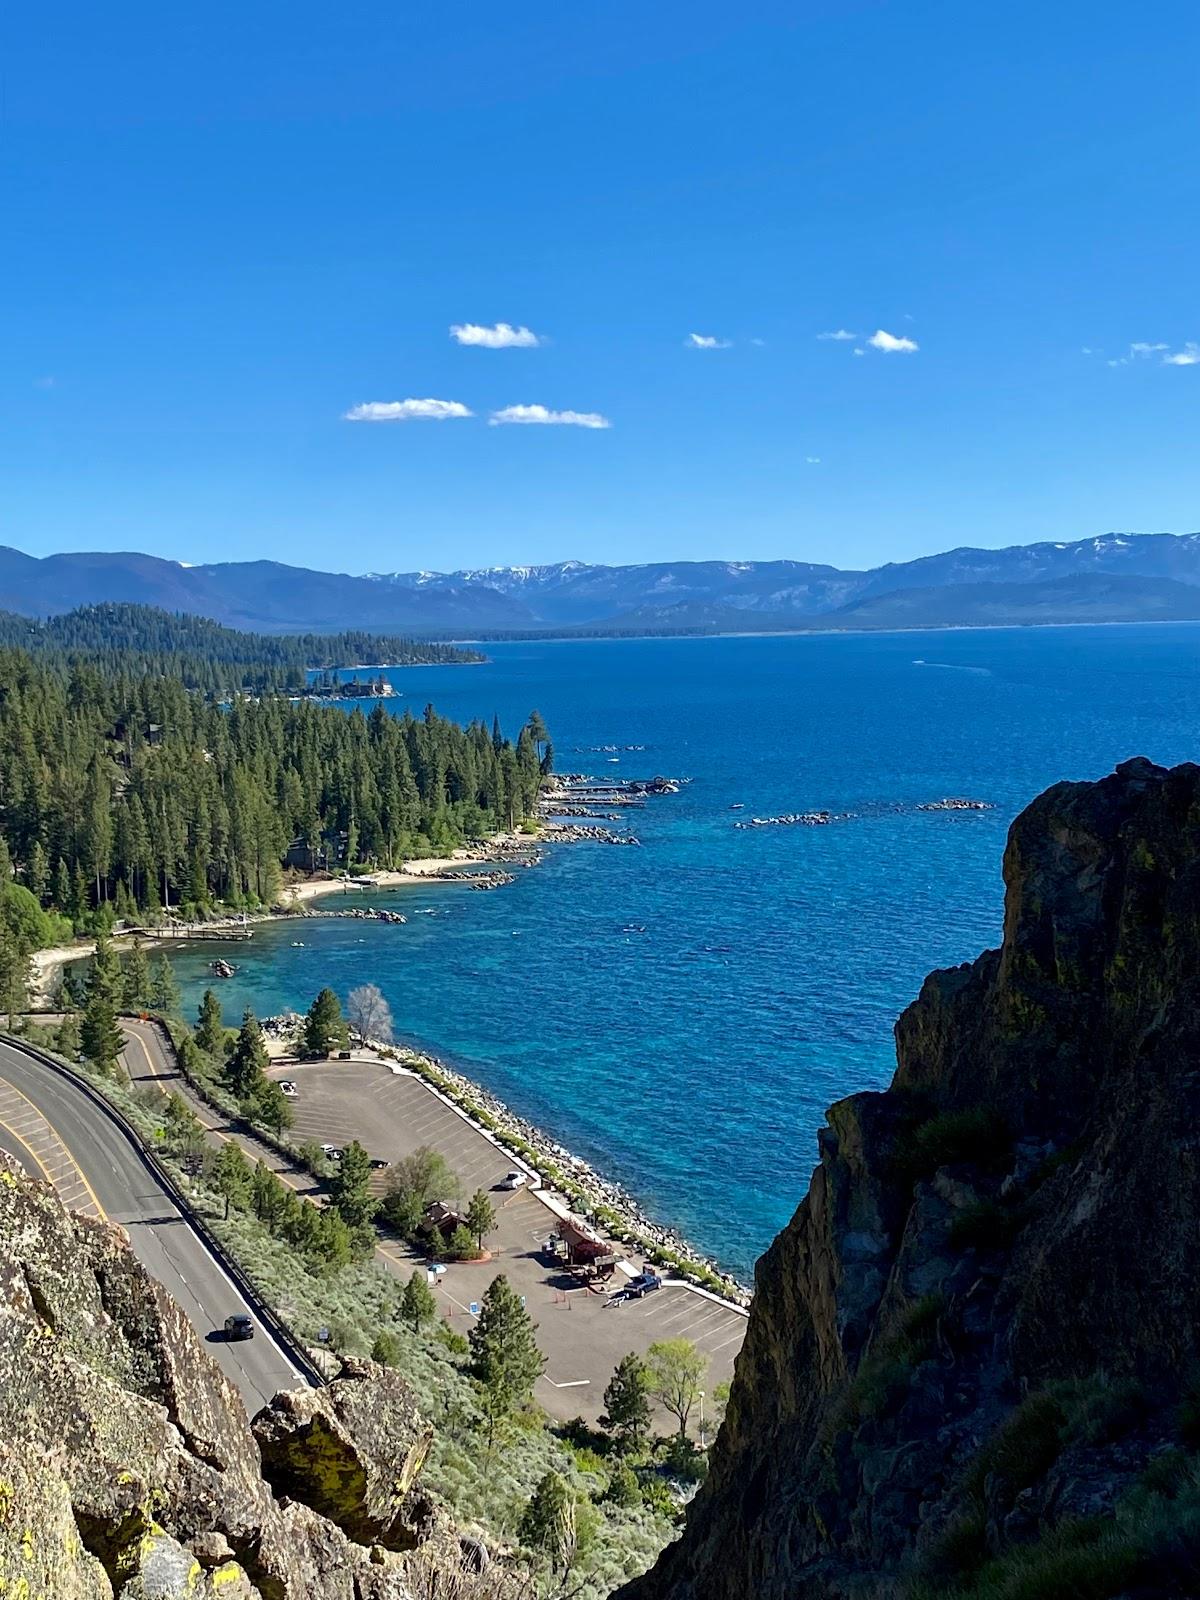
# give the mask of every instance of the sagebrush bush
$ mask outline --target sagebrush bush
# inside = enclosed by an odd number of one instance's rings
[[[234,1209],[224,1218],[224,1201],[208,1184],[211,1159],[190,1171],[172,1150],[164,1123],[167,1100],[152,1088],[138,1092],[92,1073],[92,1078],[167,1165],[192,1205],[262,1296],[300,1342],[313,1348],[323,1342],[341,1354],[365,1355],[383,1349],[411,1385],[436,1434],[422,1479],[446,1504],[459,1528],[505,1543],[513,1540],[526,1504],[540,1478],[549,1470],[559,1472],[583,1502],[606,1488],[607,1465],[585,1445],[578,1458],[555,1433],[541,1409],[533,1405],[518,1415],[492,1451],[485,1448],[486,1428],[474,1386],[466,1372],[467,1340],[445,1322],[437,1321],[416,1334],[400,1317],[403,1283],[372,1259],[323,1268],[271,1233],[251,1212]],[[647,1569],[673,1533],[678,1506],[668,1490],[665,1499],[643,1493],[636,1508],[603,1502],[585,1556],[571,1575],[571,1594],[581,1600],[599,1600],[620,1584]],[[465,1592],[481,1599],[492,1591],[486,1587]]]

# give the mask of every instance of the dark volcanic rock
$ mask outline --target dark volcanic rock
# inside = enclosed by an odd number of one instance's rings
[[[1014,822],[1005,856],[1006,906],[1003,945],[968,966],[931,975],[896,1027],[898,1068],[888,1093],[856,1095],[831,1107],[808,1197],[758,1265],[756,1298],[710,1476],[691,1507],[682,1539],[624,1593],[639,1600],[793,1600],[902,1595],[912,1575],[962,1582],[986,1555],[1003,1560],[1072,1518],[1098,1518],[1102,1530],[1154,1456],[1179,1447],[1179,1396],[1200,1353],[1200,767],[1159,768],[1136,759],[1102,782],[1056,785]],[[1200,1592],[1194,1541],[1156,1535],[1147,1516],[1108,1564],[1130,1578],[1104,1594],[1187,1595]]]

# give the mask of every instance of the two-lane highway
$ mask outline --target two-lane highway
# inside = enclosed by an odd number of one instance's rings
[[[140,1261],[177,1301],[204,1340],[221,1328],[227,1316],[246,1309],[242,1296],[150,1166],[118,1126],[76,1084],[10,1044],[0,1041],[0,1095],[7,1084],[35,1114],[10,1128],[0,1119],[0,1145],[16,1156],[37,1177],[50,1176],[57,1186],[83,1184],[99,1210],[124,1228]],[[266,1329],[259,1326],[252,1340],[235,1343],[213,1340],[205,1344],[240,1391],[252,1413],[279,1391],[305,1381]],[[72,1161],[75,1172],[59,1172]],[[36,1115],[46,1126],[37,1128]]]

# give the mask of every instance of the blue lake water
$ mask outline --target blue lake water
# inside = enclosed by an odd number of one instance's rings
[[[643,847],[561,846],[509,888],[484,894],[441,885],[396,892],[406,909],[435,908],[399,927],[329,920],[259,930],[220,992],[229,1017],[305,1007],[317,989],[377,981],[391,1004],[398,1034],[453,1060],[521,1111],[620,1179],[652,1210],[743,1275],[806,1191],[824,1108],[842,1094],[887,1083],[894,1064],[891,1025],[930,968],[962,962],[998,940],[1002,911],[1001,856],[1008,822],[1038,791],[1060,778],[1097,778],[1134,753],[1171,765],[1200,752],[1200,625],[984,631],[916,634],[489,644],[486,666],[396,670],[397,709],[433,703],[452,718],[498,715],[512,732],[535,705],[550,724],[560,769],[629,777],[661,773],[693,779],[678,795],[655,800],[634,818]],[[735,830],[737,817],[819,809],[867,814],[829,827]],[[950,795],[995,802],[988,813],[890,811]],[[176,958],[190,1007],[205,985],[208,950]],[[614,763],[582,746],[644,744]]]

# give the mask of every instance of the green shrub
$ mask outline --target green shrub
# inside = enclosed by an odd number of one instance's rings
[[[1200,1448],[1200,1370],[1194,1368],[1189,1371],[1184,1387],[1178,1411],[1177,1423],[1179,1435],[1182,1441],[1192,1449]]]
[[[1020,1226],[1020,1219],[1016,1212],[991,1200],[983,1199],[965,1208],[956,1214],[949,1227],[948,1242],[953,1249],[962,1250],[974,1248],[983,1251],[1008,1249]]]
[[[403,1348],[400,1340],[394,1332],[382,1328],[376,1335],[371,1350],[371,1359],[385,1366],[396,1366],[400,1364]]]
[[[627,1508],[642,1504],[642,1491],[636,1474],[631,1466],[623,1461],[618,1461],[612,1472],[604,1498],[610,1503]]]
[[[910,1592],[911,1600],[1006,1600],[1107,1600],[1122,1593],[1136,1580],[1141,1562],[1137,1545],[1111,1526],[1096,1520],[1061,1523],[1032,1545],[1015,1547],[981,1569],[972,1581],[953,1589],[922,1587]]]
[[[444,1322],[438,1322],[436,1331],[436,1335],[448,1351],[455,1356],[464,1357],[468,1356],[470,1349],[469,1343],[465,1335],[459,1333]]]
[[[935,1115],[914,1128],[903,1150],[904,1163],[915,1176],[927,1176],[941,1167],[962,1162],[991,1168],[998,1165],[1009,1155],[1012,1145],[1011,1135],[1004,1121],[996,1112],[981,1107]]]
[[[977,1570],[987,1557],[986,1518],[982,1510],[976,1509],[954,1517],[925,1551],[920,1562],[920,1571],[927,1578],[957,1578]]]
[[[1146,1392],[1141,1382],[1133,1377],[1110,1378],[1101,1371],[1086,1378],[1069,1380],[1052,1385],[1051,1392],[1063,1408],[1067,1421],[1067,1434],[1070,1439],[1092,1445],[1104,1444],[1125,1436],[1138,1426],[1145,1412]]]
[[[939,1294],[930,1294],[912,1303],[903,1314],[895,1334],[887,1343],[887,1350],[914,1364],[927,1358],[935,1346],[939,1325],[946,1309],[944,1297]]]
[[[643,1504],[660,1516],[673,1519],[678,1517],[680,1510],[679,1504],[666,1481],[655,1472],[647,1472],[639,1475],[640,1488]]]
[[[978,1453],[968,1472],[967,1487],[974,1496],[981,1497],[988,1477],[996,1473],[1003,1479],[1013,1495],[1036,1482],[1047,1472],[1061,1453],[1067,1421],[1066,1411],[1052,1392],[1042,1390],[1028,1396],[999,1426]]]

